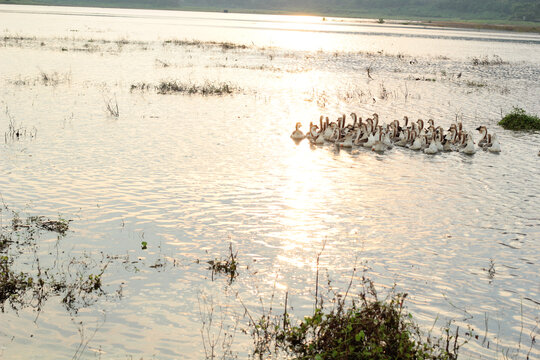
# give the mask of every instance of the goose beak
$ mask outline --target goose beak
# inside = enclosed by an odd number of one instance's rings
[[[475,129],[479,131],[480,131],[481,127],[480,126]]]

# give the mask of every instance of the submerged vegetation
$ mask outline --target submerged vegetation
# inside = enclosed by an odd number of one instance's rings
[[[524,109],[518,107],[514,107],[512,111],[508,114],[504,116],[498,124],[506,129],[513,130],[540,130],[540,120],[539,116],[527,114]]]

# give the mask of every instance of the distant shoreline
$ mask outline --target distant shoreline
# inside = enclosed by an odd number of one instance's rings
[[[504,24],[477,22],[472,21],[470,22],[461,21],[441,20],[435,21],[427,21],[409,22],[411,23],[404,22],[404,24],[411,24],[429,26],[457,28],[476,29],[497,30],[504,31],[521,32],[540,33],[540,25],[530,25],[508,24]]]
[[[269,10],[265,9],[246,9],[206,7],[181,7],[175,8],[144,6],[140,4],[132,4],[132,6],[125,6],[115,3],[110,6],[95,6],[95,4],[63,4],[30,0],[0,0],[0,5],[23,5],[46,6],[77,7],[100,8],[135,9],[154,10],[187,11],[215,12],[224,13],[283,15],[300,16],[328,17],[353,18],[372,20],[376,23],[382,22],[395,23],[403,25],[429,26],[447,28],[481,29],[517,32],[540,33],[540,23],[534,23],[528,22],[524,24],[517,21],[493,20],[469,20],[441,19],[409,18],[406,16],[398,17],[394,16],[390,17],[386,17],[380,14],[372,13],[360,13],[356,11],[338,11],[325,13],[315,12]]]

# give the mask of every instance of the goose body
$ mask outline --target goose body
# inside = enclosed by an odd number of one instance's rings
[[[412,145],[409,148],[412,150],[420,150],[425,144],[425,137],[423,136],[417,136],[414,140]]]
[[[424,151],[425,154],[435,154],[439,152],[435,139],[433,139],[430,144],[429,147],[425,148]]]
[[[351,130],[350,132],[348,132],[342,140],[338,142],[339,146],[346,148],[352,148],[353,146],[353,138],[354,134]]]
[[[491,143],[489,147],[488,146],[488,151],[494,153],[500,153],[501,151],[501,147],[496,134],[493,134],[491,137]]]
[[[461,151],[466,154],[471,155],[475,154],[476,152],[476,147],[472,138],[470,135],[467,135],[467,139],[465,145],[465,146]]]
[[[371,148],[371,150],[375,152],[382,153],[387,149],[387,147],[383,141],[383,137],[381,132],[377,141],[375,141]]]
[[[299,121],[297,124],[296,122],[296,127],[294,131],[292,133],[290,137],[294,140],[299,141],[304,139],[305,137],[304,133],[300,130],[298,129],[301,127],[301,123]]]

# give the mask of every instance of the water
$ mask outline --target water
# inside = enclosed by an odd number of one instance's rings
[[[24,215],[72,218],[69,234],[57,245],[67,254],[88,256],[99,261],[102,252],[125,260],[111,262],[102,280],[111,293],[122,286],[122,298],[103,299],[76,314],[66,313],[57,298],[50,299],[37,319],[34,309],[3,312],[0,333],[0,354],[4,359],[72,357],[81,343],[86,345],[81,358],[203,358],[204,350],[201,332],[205,301],[215,304],[214,316],[229,327],[240,317],[232,349],[245,358],[252,340],[239,330],[247,328],[242,302],[255,314],[274,299],[275,308],[282,307],[286,290],[295,316],[300,319],[312,309],[317,255],[325,244],[320,267],[323,280],[328,276],[335,288],[345,290],[355,265],[375,281],[382,294],[395,283],[399,291],[409,292],[408,308],[426,332],[438,317],[435,330],[451,319],[454,325],[473,326],[482,336],[463,347],[462,358],[500,359],[507,350],[519,357],[526,356],[532,335],[538,336],[540,201],[540,134],[507,132],[495,124],[513,105],[540,114],[540,35],[385,25],[360,20],[237,14],[19,6],[0,6],[0,77],[0,130],[7,131],[10,118],[38,135],[0,145],[0,193],[5,204]],[[305,128],[322,114],[333,119],[353,111],[365,118],[376,111],[384,123],[401,117],[431,119],[446,128],[457,116],[470,131],[483,124],[499,135],[503,150],[500,156],[480,151],[472,157],[453,152],[431,156],[397,148],[380,155],[367,151],[337,152],[330,146],[312,148],[305,142],[297,146],[288,138],[298,120]],[[226,96],[168,95],[129,89],[142,82],[157,84],[164,79],[196,84],[227,82],[239,90]],[[230,287],[222,276],[213,281],[204,261],[226,256],[230,241],[238,252],[240,276]],[[56,236],[45,233],[41,247],[44,255],[56,245]],[[106,114],[106,102],[113,99],[119,104],[119,118]],[[472,58],[495,60],[502,59],[502,64],[475,66]],[[165,40],[202,40],[200,45],[175,45]],[[209,42],[242,44],[248,47],[227,49]],[[482,343],[487,318],[490,349]],[[532,358],[540,356],[537,344],[531,350]],[[54,79],[44,83],[42,73]]]

